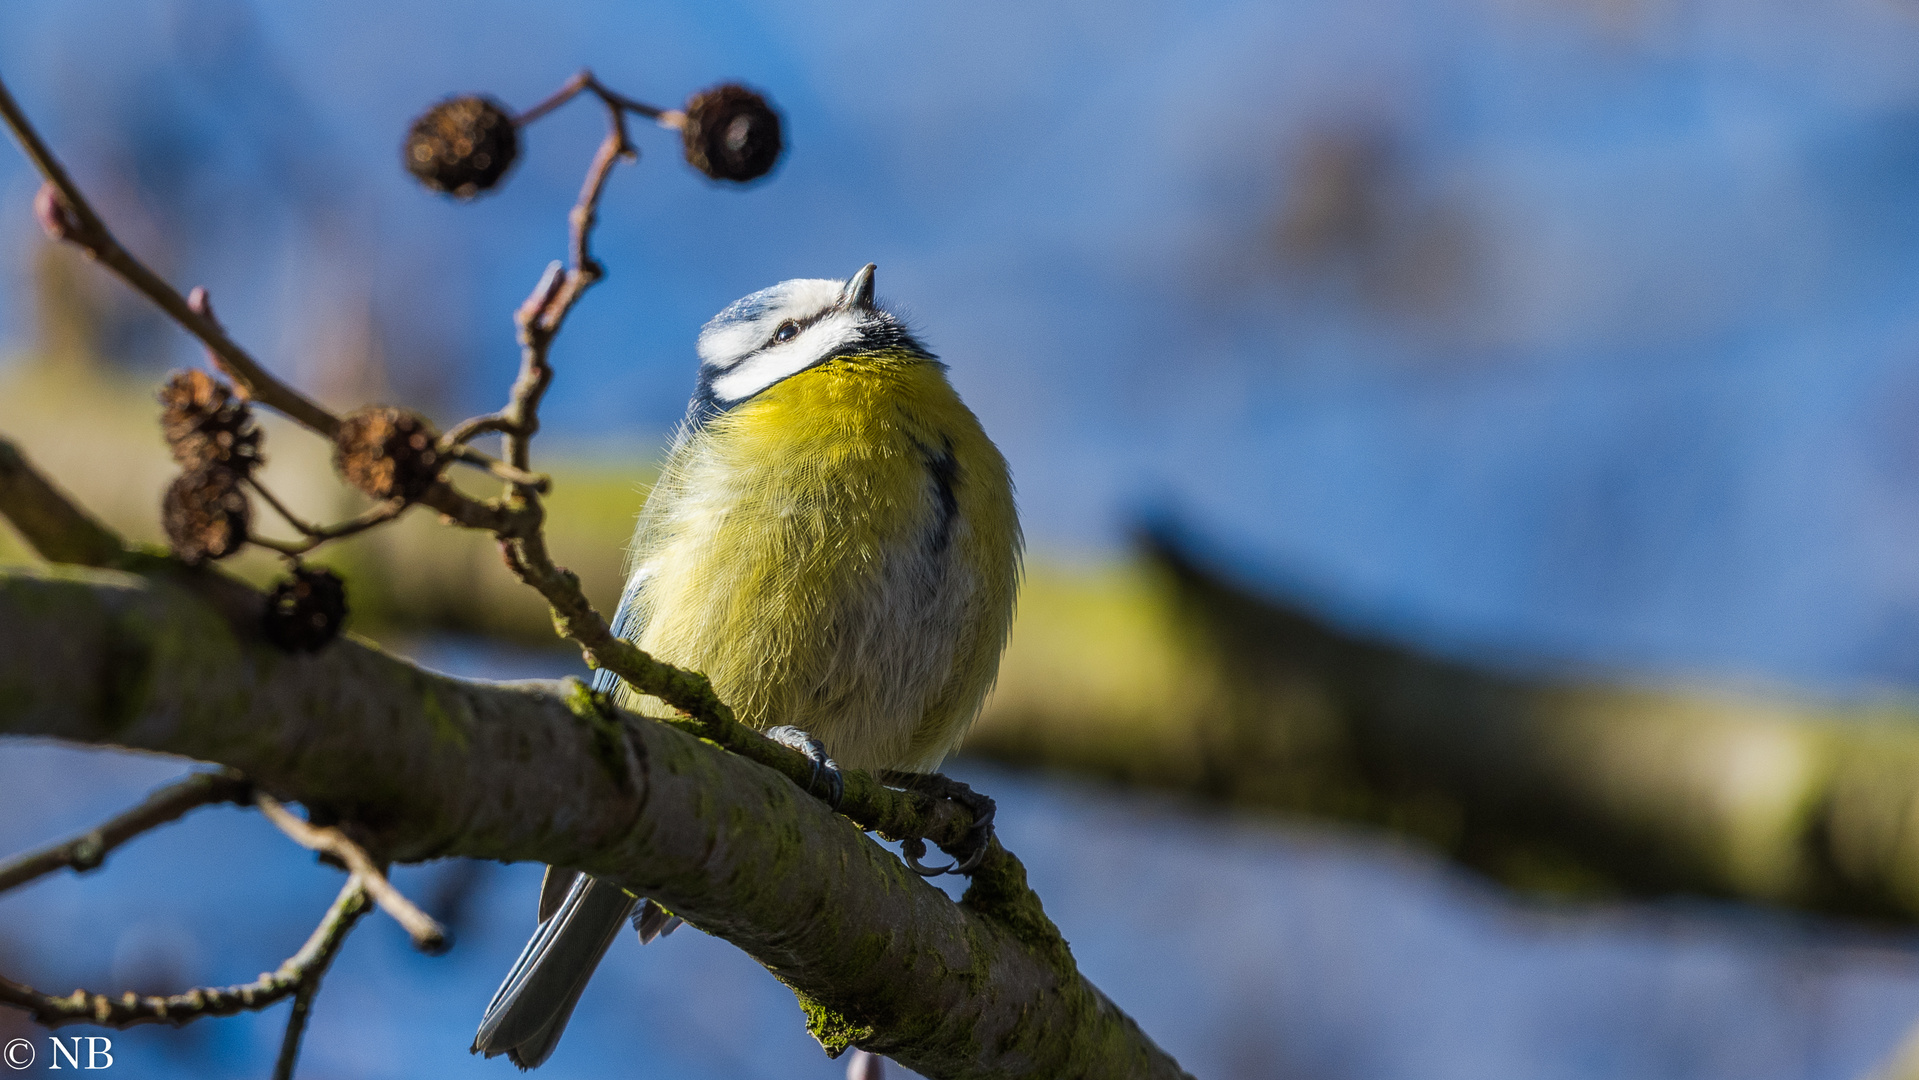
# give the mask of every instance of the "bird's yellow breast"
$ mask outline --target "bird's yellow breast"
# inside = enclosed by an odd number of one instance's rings
[[[905,352],[839,357],[784,380],[681,437],[649,501],[636,535],[627,632],[641,647],[669,662],[703,671],[746,723],[797,725],[817,735],[844,766],[930,770],[959,742],[992,682],[1013,609],[1021,542],[1006,463],[951,387],[940,364]]]

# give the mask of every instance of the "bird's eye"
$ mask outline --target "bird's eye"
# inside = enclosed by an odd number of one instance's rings
[[[773,342],[782,343],[790,341],[799,335],[800,328],[796,322],[789,320],[780,325],[773,336]]]

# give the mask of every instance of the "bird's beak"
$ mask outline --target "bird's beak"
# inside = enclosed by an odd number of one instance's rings
[[[849,309],[870,310],[875,307],[875,278],[876,264],[868,263],[846,283],[840,302],[840,307]]]

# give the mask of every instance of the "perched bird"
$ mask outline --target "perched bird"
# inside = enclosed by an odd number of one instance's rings
[[[705,674],[741,720],[804,750],[837,781],[837,766],[929,773],[959,744],[994,680],[1013,612],[1022,541],[1006,462],[946,378],[946,368],[875,297],[873,264],[846,280],[793,279],[745,297],[722,311],[700,332],[697,390],[638,523],[615,631],[661,660]],[[549,1057],[594,968],[633,911],[643,943],[678,924],[664,911],[590,875],[550,868],[541,895],[539,928],[489,1006],[472,1049],[531,1069]],[[644,715],[670,715],[663,702],[633,694],[603,670],[594,683]]]

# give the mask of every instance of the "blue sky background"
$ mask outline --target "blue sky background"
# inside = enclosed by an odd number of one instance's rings
[[[1413,0],[1054,4],[474,4],[79,0],[0,8],[0,72],[138,244],[213,292],[234,329],[283,369],[324,388],[317,352],[345,308],[375,311],[395,386],[438,391],[444,412],[493,402],[514,365],[509,313],[562,245],[562,221],[601,120],[581,106],[533,130],[530,154],[503,192],[463,207],[425,195],[395,164],[408,118],[447,92],[481,89],[525,106],[584,64],[630,94],[668,104],[723,77],[762,86],[786,112],[792,153],[772,181],[741,193],[691,175],[666,132],[644,132],[647,161],[615,178],[600,237],[611,272],[564,338],[549,415],[553,437],[647,452],[684,406],[698,325],[732,298],[787,276],[841,275],[876,260],[883,296],[908,309],[1013,461],[1035,546],[1052,552],[1113,552],[1142,515],[1170,514],[1243,578],[1357,624],[1455,651],[1869,691],[1919,682],[1919,13],[1901,0],[1753,3],[1712,0]],[[6,250],[28,251],[30,179],[17,159],[0,154]],[[9,289],[0,335],[21,347],[34,337],[20,289]]]

